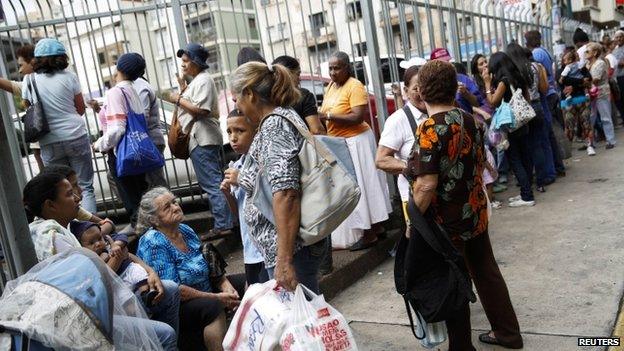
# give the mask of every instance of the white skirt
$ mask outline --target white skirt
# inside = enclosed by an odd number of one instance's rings
[[[387,220],[392,209],[389,197],[389,192],[385,173],[377,169],[375,164],[376,144],[373,132],[370,129],[354,137],[346,138],[346,142],[352,158],[358,182],[361,192],[361,197],[355,209],[332,234],[332,247],[340,249],[348,248],[361,238],[364,230],[370,229],[373,224]]]

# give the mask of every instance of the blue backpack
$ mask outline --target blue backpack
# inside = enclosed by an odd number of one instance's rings
[[[148,135],[147,123],[144,114],[139,114],[133,111],[125,93],[122,89],[127,108],[127,121],[126,132],[117,145],[117,153],[116,166],[117,176],[120,177],[143,174],[155,170],[164,166],[164,158]]]

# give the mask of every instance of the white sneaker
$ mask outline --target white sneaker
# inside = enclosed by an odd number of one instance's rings
[[[491,202],[491,206],[493,209],[497,209],[501,208],[502,204],[500,201],[497,201],[495,200]]]
[[[509,202],[509,207],[530,207],[535,205],[535,201],[525,201],[521,199],[518,200],[510,203]]]
[[[508,198],[508,202],[515,202],[519,200],[521,200],[521,195],[519,195],[512,197]]]
[[[591,146],[591,145],[587,147],[587,152],[588,156],[595,156],[596,154],[596,152],[593,146]]]

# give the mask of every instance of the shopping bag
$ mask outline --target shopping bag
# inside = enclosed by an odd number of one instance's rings
[[[357,351],[356,343],[348,323],[341,313],[328,304],[322,295],[317,295],[303,285],[299,284],[296,289],[292,306],[292,310],[288,325],[281,338],[280,343],[283,351]],[[307,300],[306,296],[310,297],[311,301]]]
[[[288,322],[291,311],[291,305],[295,295],[278,286],[274,279],[262,284],[254,284],[249,286],[237,310],[223,341],[223,347],[225,351],[266,351],[279,350],[279,341]]]
[[[139,114],[133,111],[125,92],[123,94],[126,102],[127,110],[127,119],[126,132],[117,145],[116,154],[116,175],[120,177],[143,174],[163,167],[165,163],[164,158],[151,139],[148,134],[147,127],[147,123],[144,114]]]

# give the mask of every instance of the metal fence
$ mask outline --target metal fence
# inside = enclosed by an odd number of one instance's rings
[[[488,55],[503,48],[513,40],[523,43],[522,34],[531,28],[542,31],[545,46],[552,48],[552,28],[550,14],[550,0],[539,1],[536,7],[490,0],[313,0],[8,0],[1,0],[6,22],[0,24],[0,76],[18,80],[15,50],[26,43],[34,43],[42,37],[56,37],[67,46],[71,68],[79,77],[85,100],[101,99],[113,83],[114,65],[118,56],[126,52],[140,52],[147,60],[146,77],[162,96],[173,90],[177,84],[175,77],[179,72],[175,51],[190,41],[203,43],[210,51],[209,66],[219,90],[220,113],[223,117],[233,106],[228,89],[228,77],[236,67],[236,54],[243,47],[256,47],[269,62],[278,56],[286,54],[299,58],[302,67],[301,85],[314,93],[320,105],[324,87],[329,83],[327,60],[331,53],[341,49],[352,56],[357,77],[369,88],[370,125],[378,135],[384,120],[395,108],[390,85],[401,81],[403,69],[399,67],[400,61],[416,56],[427,57],[434,48],[446,47],[457,61],[467,63],[476,52]],[[9,94],[1,94],[0,109],[4,116],[10,116],[11,122],[5,124],[11,140],[9,144],[20,187],[39,171],[28,146],[21,139],[20,110]],[[171,188],[180,196],[194,198],[201,196],[192,167],[187,161],[175,159],[166,152],[165,172]],[[107,176],[107,165],[99,154],[94,159],[95,178],[94,183],[99,209],[107,215],[115,213],[120,206]],[[94,139],[100,134],[99,123],[94,111],[87,111],[85,119],[89,132]],[[168,130],[173,107],[159,99],[163,129]]]

